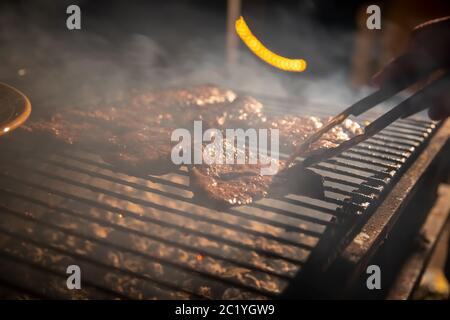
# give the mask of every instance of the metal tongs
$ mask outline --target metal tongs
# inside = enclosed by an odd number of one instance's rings
[[[302,142],[295,151],[290,156],[287,161],[288,165],[292,164],[297,157],[306,156],[301,164],[304,168],[337,155],[374,135],[398,119],[405,118],[424,110],[429,107],[429,95],[435,92],[441,92],[447,88],[450,80],[450,72],[442,73],[438,78],[424,87],[419,91],[402,102],[364,128],[364,133],[357,135],[350,139],[333,148],[307,151],[313,143],[320,139],[323,135],[337,125],[340,124],[351,115],[358,116],[390,98],[424,78],[417,74],[406,77],[384,86],[368,96],[358,101],[333,118],[325,125]]]

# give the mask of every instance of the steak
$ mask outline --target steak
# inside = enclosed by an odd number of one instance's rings
[[[178,128],[191,128],[193,120],[203,120],[203,128],[220,128],[229,123],[241,123],[262,117],[262,105],[252,98],[246,97],[237,97],[232,91],[224,90],[211,86],[199,86],[188,89],[174,89],[136,94],[118,101],[110,105],[97,108],[74,108],[46,117],[31,121],[22,127],[22,132],[32,133],[34,137],[39,137],[45,141],[54,141],[67,145],[74,145],[98,152],[105,161],[123,170],[143,174],[163,174],[175,168],[171,160],[171,132]]]
[[[18,135],[29,134],[33,135],[34,141],[44,142],[56,142],[61,144],[87,146],[97,144],[101,147],[113,137],[113,132],[105,128],[103,128],[89,121],[79,121],[72,116],[71,118],[72,112],[66,113],[58,113],[47,119],[32,120],[22,126],[20,131],[18,131]]]
[[[238,148],[229,140],[224,139],[223,150],[223,163],[204,164],[193,166],[190,171],[190,184],[194,193],[194,198],[202,202],[215,206],[224,207],[236,205],[244,205],[249,204],[258,199],[265,197],[269,195],[278,196],[289,193],[298,193],[307,195],[317,198],[323,198],[324,194],[323,185],[323,180],[321,176],[308,169],[303,169],[299,166],[293,166],[286,169],[284,162],[265,156],[259,155],[258,162],[254,164],[249,163],[251,152],[242,148]],[[269,166],[269,163],[277,163],[279,172],[274,175],[261,175],[261,169],[265,166]],[[227,153],[232,154],[233,158],[237,159],[239,155],[245,153],[245,164],[225,164]]]
[[[261,175],[262,163],[249,164],[249,157],[251,152],[242,147],[237,149],[232,141],[225,140],[224,147],[224,154],[228,147],[232,151],[234,159],[238,158],[238,154],[245,152],[245,164],[223,164],[226,163],[195,165],[190,171],[190,183],[193,188],[195,198],[219,206],[245,205],[269,195],[280,196],[287,193],[297,193],[316,198],[324,198],[323,178],[311,170],[305,169],[300,165],[286,166],[283,160],[271,159],[278,162],[279,172],[275,175]],[[274,128],[279,129],[280,137],[280,149],[285,151],[290,152],[311,134],[319,129],[329,119],[325,120],[315,117],[282,116],[284,117],[273,117],[266,119],[262,117],[256,118],[256,124],[261,128]],[[337,126],[324,135],[316,142],[311,145],[305,154],[323,148],[332,148],[358,134],[363,133],[359,124],[351,120],[347,120],[342,124]],[[267,159],[263,163],[268,163]]]
[[[244,128],[253,127],[257,128],[265,124],[266,119],[263,113],[263,106],[260,102],[253,98],[248,96],[237,96],[234,92],[207,85],[184,89],[176,90],[176,89],[144,93],[136,95],[131,99],[130,108],[132,112],[136,112],[143,116],[151,117],[147,121],[152,121],[156,118],[166,117],[170,113],[170,118],[178,124],[187,124],[190,128],[194,120],[203,120],[203,128]]]
[[[178,128],[192,128],[192,121],[203,120],[203,129],[272,128],[279,129],[281,150],[289,153],[308,136],[323,125],[323,120],[315,117],[299,117],[293,116],[269,117],[264,114],[262,104],[250,97],[237,97],[232,91],[220,89],[213,86],[199,86],[186,89],[175,89],[137,93],[102,107],[74,108],[32,121],[23,126],[21,131],[42,139],[46,142],[55,141],[64,145],[75,145],[98,153],[104,161],[123,171],[139,175],[154,174],[164,174],[176,168],[171,159],[172,144],[170,139],[173,131]],[[244,151],[246,162],[242,164],[201,164],[190,168],[191,184],[196,198],[206,199],[210,203],[225,205],[234,205],[247,204],[264,196],[296,192],[319,198],[323,196],[322,178],[312,171],[296,166],[286,168],[284,162],[274,159],[263,159],[251,165],[248,161],[250,152],[233,146],[229,149],[234,158]],[[362,131],[356,122],[348,120],[325,135],[319,141],[312,145],[311,149],[332,147]],[[267,160],[271,163],[276,162],[280,170],[277,175],[262,175],[261,171]]]
[[[281,117],[273,117],[267,120],[267,126],[271,128],[275,128],[279,129],[280,139],[280,149],[288,153],[293,151],[299,145],[310,135],[324,125],[329,119],[329,118],[322,119],[317,117],[297,116],[283,116]],[[363,133],[363,130],[358,123],[347,118],[342,124],[336,126],[326,133],[317,141],[310,146],[309,150],[315,150],[325,148],[330,148],[334,147],[356,135]]]
[[[122,134],[114,134],[108,141],[109,148],[102,151],[101,156],[104,161],[113,165],[123,171],[135,174],[164,174],[176,168],[171,159],[171,146],[170,141],[172,129],[165,127],[144,127],[139,130],[128,131]]]

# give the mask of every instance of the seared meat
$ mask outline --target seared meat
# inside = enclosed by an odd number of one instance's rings
[[[275,175],[261,175],[262,163],[250,164],[248,160],[251,152],[247,151],[245,155],[246,164],[205,164],[196,166],[191,169],[190,182],[196,197],[222,206],[239,205],[249,204],[255,200],[270,195],[281,195],[289,192],[302,194],[317,198],[323,197],[323,181],[319,175],[310,170],[304,169],[300,164],[286,168],[283,161],[272,160],[278,162],[279,172]],[[265,128],[280,129],[280,148],[285,151],[290,152],[308,136],[317,130],[324,124],[324,120],[314,117],[301,117],[293,116],[273,117],[266,120],[264,116],[258,117],[252,117],[256,127]],[[335,146],[357,134],[363,133],[360,127],[355,121],[347,120],[343,124],[334,128],[310,147],[309,151],[321,148],[330,148]],[[245,149],[232,147],[233,157],[237,159],[237,154],[243,153]],[[225,141],[224,150],[230,145],[230,141]]]
[[[97,144],[100,147],[104,147],[106,142],[113,137],[113,133],[106,128],[103,128],[89,121],[80,121],[77,119],[71,118],[71,114],[70,112],[66,114],[62,113],[57,113],[49,119],[43,119],[35,121],[31,121],[25,124],[18,133],[32,133],[34,139],[41,141],[59,142],[64,144],[73,145],[80,145],[84,147]]]
[[[237,148],[227,140],[224,140],[223,161],[221,164],[205,164],[194,166],[190,171],[190,184],[193,189],[196,198],[209,204],[221,206],[243,205],[251,203],[256,200],[271,195],[280,195],[294,192],[304,194],[318,198],[322,198],[324,194],[323,187],[323,182],[321,176],[309,170],[305,170],[298,166],[288,168],[284,168],[284,162],[260,155],[258,162],[254,164],[249,163],[251,152],[241,148]],[[227,153],[232,155],[234,159],[245,153],[245,164],[226,164],[225,160]],[[274,175],[262,175],[261,169],[264,167],[269,167],[269,163],[278,165],[278,172]]]
[[[159,174],[166,172],[172,169],[170,136],[172,131],[178,128],[192,128],[193,120],[203,120],[203,129],[212,128],[221,128],[239,123],[239,127],[251,124],[252,119],[258,120],[263,117],[262,112],[262,105],[254,99],[246,97],[238,98],[232,91],[219,89],[213,86],[201,86],[188,89],[175,90],[174,89],[136,94],[110,105],[99,108],[73,108],[50,117],[29,122],[23,129],[27,132],[32,132],[36,136],[53,139],[67,144],[79,145],[99,152],[104,160],[125,170],[142,173]]]
[[[263,105],[255,99],[251,97],[243,96],[245,97],[238,97],[229,107],[218,110],[212,110],[207,116],[207,122],[216,125],[215,127],[224,129],[255,128],[262,128],[267,126],[267,119],[263,111]]]
[[[233,113],[246,109],[246,99],[237,99],[234,93],[228,90],[224,90],[211,86],[200,86],[186,90],[167,90],[137,94],[132,97],[128,97],[111,105],[100,108],[73,108],[46,118],[31,121],[24,126],[22,132],[33,133],[34,136],[61,142],[65,144],[82,146],[91,150],[98,151],[105,161],[126,170],[146,174],[160,174],[171,170],[173,165],[170,159],[171,151],[171,142],[170,138],[172,131],[178,128],[192,128],[192,121],[206,119],[203,128],[214,127],[219,127],[219,121],[227,108],[233,109]]]
[[[135,95],[127,106],[130,114],[134,114],[139,120],[146,124],[149,122],[159,121],[159,125],[168,126],[175,124],[177,128],[182,127],[191,128],[193,120],[204,120],[203,128],[207,128],[212,127],[217,128],[219,125],[217,121],[219,114],[230,107],[236,102],[236,94],[229,90],[225,90],[209,85],[182,89],[174,89],[152,92],[147,92]]]
[[[34,136],[38,136],[71,145],[77,145],[98,152],[105,161],[126,171],[142,174],[162,174],[173,169],[174,165],[170,158],[172,145],[170,138],[172,131],[178,128],[192,129],[193,120],[203,120],[203,129],[212,128],[226,129],[249,128],[278,128],[280,132],[280,146],[283,151],[289,152],[309,135],[323,125],[322,119],[312,117],[301,117],[289,116],[268,118],[264,113],[262,104],[250,97],[237,97],[232,91],[219,89],[213,86],[200,86],[187,89],[174,89],[134,94],[106,106],[85,108],[73,108],[46,118],[31,121],[23,127],[23,132],[32,132]],[[198,190],[207,189],[200,186],[217,183],[220,187],[214,189],[220,193],[217,197],[229,203],[249,203],[252,199],[265,196],[269,187],[275,185],[272,176],[264,176],[248,173],[261,171],[260,164],[222,165],[199,166],[192,170],[193,183],[198,185]],[[347,139],[360,130],[357,124],[349,120],[325,136],[311,148],[330,147]],[[278,166],[284,167],[281,161]]]
[[[268,120],[268,126],[272,128],[278,128],[280,132],[280,148],[286,152],[290,152],[310,135],[324,125],[329,119],[323,119],[316,117],[284,116],[282,117],[274,117]],[[347,119],[342,124],[335,127],[325,134],[318,141],[311,145],[310,150],[313,150],[321,148],[332,148],[358,134],[363,133],[363,130],[357,122]]]
[[[189,88],[179,89],[170,89],[145,93],[139,94],[134,97],[132,105],[135,106],[139,106],[139,108],[146,107],[150,109],[156,108],[179,107],[181,108],[191,106],[198,108],[206,107],[209,105],[213,105],[230,103],[236,99],[236,95],[233,91],[221,89],[212,85],[205,85],[201,86],[197,86]]]
[[[23,130],[34,133],[34,138],[40,138],[46,141],[54,141],[68,145],[76,145],[99,153],[103,160],[119,168],[124,171],[139,174],[163,174],[175,168],[171,160],[171,133],[175,126],[167,127],[155,125],[151,126],[144,126],[139,122],[130,118],[125,118],[124,114],[120,115],[120,122],[106,121],[90,118],[94,113],[76,110],[63,114],[57,114],[48,120],[37,121],[25,126]],[[96,116],[105,118],[111,116],[103,112],[95,111]]]
[[[202,166],[193,167],[190,172],[190,184],[193,189],[195,198],[205,203],[220,207],[224,207],[236,205],[245,205],[269,195],[278,196],[290,193],[301,194],[320,199],[324,197],[323,178],[319,175],[308,169],[303,169],[299,166],[294,166],[288,169],[282,168],[280,172],[273,176],[262,176],[259,171],[260,165],[235,165],[230,173],[230,165],[223,165],[219,168],[211,169],[215,166]],[[280,162],[281,167],[284,164]]]
[[[170,137],[172,132],[172,128],[158,127],[145,127],[139,130],[127,132],[123,134],[114,135],[108,142],[109,149],[104,150],[101,154],[102,158],[107,162],[119,168],[124,171],[139,174],[145,173],[158,174],[163,174],[170,171],[175,167],[171,159],[171,150]]]
[[[148,121],[152,121],[163,118],[165,123],[172,120],[178,124],[187,124],[191,126],[194,120],[203,120],[203,128],[231,128],[260,127],[265,121],[262,104],[253,98],[245,96],[239,97],[232,91],[220,89],[214,86],[207,85],[178,90],[174,89],[137,94],[131,99],[131,103],[127,106],[130,113],[138,114],[140,120],[142,120],[142,116],[149,117]]]

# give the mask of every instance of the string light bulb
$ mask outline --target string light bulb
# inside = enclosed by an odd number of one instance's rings
[[[277,68],[285,71],[296,72],[302,72],[306,70],[307,64],[304,59],[292,59],[281,56],[273,52],[264,46],[252,33],[247,24],[242,16],[241,16],[236,20],[235,27],[237,33],[242,40],[252,52],[262,60],[271,65]]]

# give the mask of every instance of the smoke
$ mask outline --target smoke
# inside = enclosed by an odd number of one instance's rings
[[[40,106],[68,106],[82,102],[108,100],[133,89],[159,88],[209,83],[249,92],[281,96],[297,96],[307,101],[316,101],[343,106],[354,100],[356,93],[347,86],[347,68],[354,32],[346,30],[335,30],[315,20],[312,14],[313,2],[308,2],[293,13],[275,5],[261,20],[248,11],[249,23],[267,46],[275,51],[280,47],[287,56],[305,58],[308,62],[307,72],[298,74],[287,74],[266,65],[250,53],[244,45],[240,45],[237,64],[231,67],[225,62],[225,6],[221,9],[184,2],[154,5],[127,1],[127,4],[102,4],[92,9],[91,3],[79,2],[82,12],[82,31],[68,31],[65,27],[66,14],[64,5],[55,6],[54,2],[40,1],[37,5],[27,4],[28,8],[4,5],[0,11],[0,42],[5,49],[0,53],[0,62],[4,67],[0,75],[2,80],[16,85],[27,93]]]

